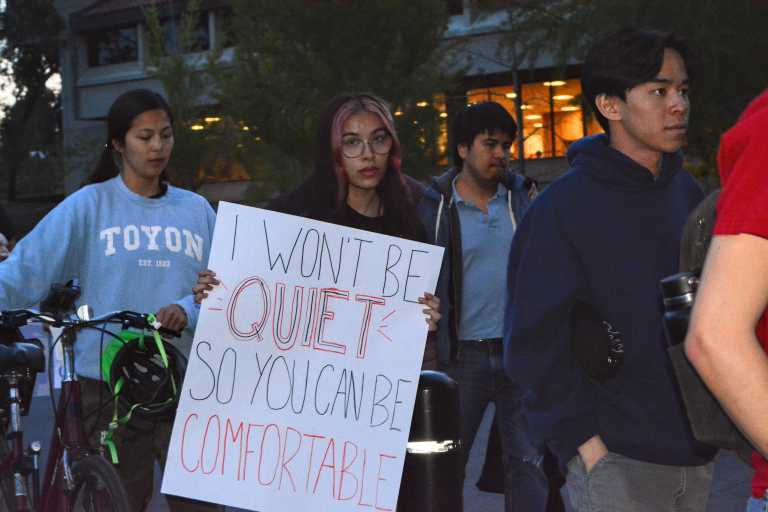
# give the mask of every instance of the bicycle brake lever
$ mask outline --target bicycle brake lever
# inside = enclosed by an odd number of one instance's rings
[[[144,329],[151,326],[146,316],[141,314],[129,311],[125,311],[119,316],[125,325],[139,329]]]

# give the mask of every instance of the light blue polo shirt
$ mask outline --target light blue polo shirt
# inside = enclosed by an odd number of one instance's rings
[[[452,185],[453,191],[453,198],[459,214],[463,263],[463,292],[458,336],[460,340],[470,340],[502,337],[506,297],[507,273],[507,262],[514,231],[507,200],[507,188],[499,182],[496,194],[488,203],[488,213],[485,213],[471,202],[462,199],[456,188],[455,178]]]

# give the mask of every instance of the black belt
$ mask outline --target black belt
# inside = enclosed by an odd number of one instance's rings
[[[481,345],[498,344],[502,344],[503,339],[499,337],[495,338],[486,338],[476,339],[464,340],[460,340],[460,344],[474,344]]]

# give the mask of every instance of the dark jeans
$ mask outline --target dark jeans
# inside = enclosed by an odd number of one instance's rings
[[[505,497],[505,512],[525,511],[536,512],[545,510],[548,493],[547,480],[541,468],[542,454],[534,447],[529,438],[526,418],[523,412],[523,391],[504,374],[502,362],[502,344],[497,342],[460,342],[457,358],[448,370],[449,375],[457,381],[462,419],[462,438],[465,456],[468,456],[488,403],[493,402],[496,408],[496,424],[500,434],[504,467]]]

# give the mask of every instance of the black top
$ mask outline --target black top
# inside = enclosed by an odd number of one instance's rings
[[[273,199],[266,205],[266,209],[346,226],[365,230],[387,235],[410,239],[420,242],[427,242],[426,233],[423,224],[417,220],[412,228],[416,231],[412,234],[403,232],[403,226],[394,225],[391,219],[386,215],[379,217],[367,217],[356,212],[346,204],[337,211],[334,206],[322,206],[313,201],[314,190],[312,180],[307,180],[296,189]],[[411,196],[414,219],[416,218],[415,206],[421,198],[423,191],[423,185],[406,175],[405,182]]]
[[[350,227],[378,233],[384,233],[386,228],[383,216],[373,217],[369,217],[359,213],[348,205],[345,205],[345,215],[348,227]]]

